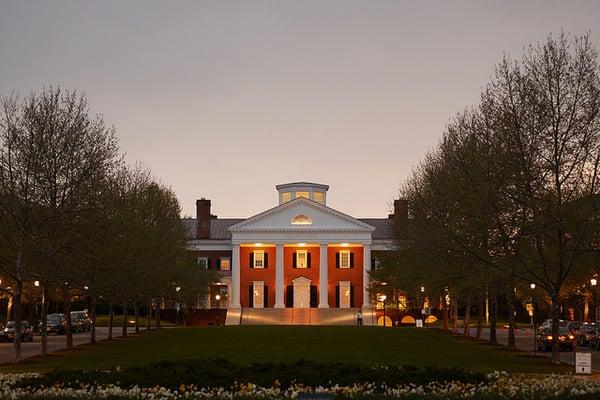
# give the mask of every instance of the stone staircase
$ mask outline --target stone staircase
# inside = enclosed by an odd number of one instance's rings
[[[242,309],[229,309],[227,314],[226,325],[357,325],[356,318],[359,308],[261,308],[244,308]],[[374,311],[368,310],[363,310],[363,324],[366,326],[376,325],[374,315]]]

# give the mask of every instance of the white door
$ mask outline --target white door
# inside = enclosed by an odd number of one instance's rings
[[[351,285],[350,281],[340,281],[339,284],[339,290],[340,308],[349,308],[351,305],[350,297],[351,295]]]
[[[264,306],[264,281],[254,281],[253,284],[253,308],[263,308]]]
[[[299,282],[295,281],[294,284],[294,308],[310,308],[310,282]]]

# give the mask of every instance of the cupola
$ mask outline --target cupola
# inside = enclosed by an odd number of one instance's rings
[[[278,192],[279,204],[282,204],[297,198],[303,197],[312,200],[321,204],[326,205],[326,193],[329,187],[328,185],[306,182],[292,182],[294,183],[289,183],[277,185],[276,188]]]

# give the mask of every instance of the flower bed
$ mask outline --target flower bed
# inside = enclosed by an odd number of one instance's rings
[[[497,372],[487,376],[481,382],[433,381],[423,384],[405,383],[396,385],[368,383],[345,385],[308,385],[293,383],[285,387],[277,380],[269,388],[251,383],[237,383],[228,387],[201,387],[194,384],[182,384],[175,388],[160,386],[145,387],[141,386],[125,387],[119,384],[111,384],[72,382],[68,384],[56,382],[49,387],[39,383],[47,381],[45,376],[40,374],[8,374],[0,375],[0,400],[9,399],[57,400],[62,399],[108,399],[117,400],[152,399],[249,399],[308,399],[312,398],[327,399],[430,399],[437,400],[446,399],[455,400],[462,399],[485,400],[510,399],[534,400],[549,399],[553,400],[566,399],[590,400],[600,398],[600,381],[568,375],[511,375]],[[35,385],[25,385],[36,381]],[[393,374],[401,372],[389,372]]]

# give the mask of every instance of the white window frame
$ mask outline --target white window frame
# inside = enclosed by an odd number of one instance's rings
[[[350,257],[351,251],[349,250],[340,250],[339,253],[339,267],[345,269],[347,269],[351,268],[351,255]],[[343,255],[347,256],[347,263],[345,266],[343,261],[344,259]]]
[[[230,271],[231,269],[231,258],[229,257],[220,257],[219,270],[224,271]],[[227,261],[228,265],[228,267],[227,269],[223,269],[223,261]]]
[[[308,268],[308,251],[306,250],[297,250],[296,253],[296,268],[299,268],[304,269]],[[301,265],[300,261],[301,259],[300,257],[301,253],[304,257],[304,265]]]
[[[264,257],[265,251],[263,250],[253,250],[253,268],[256,269],[264,269]],[[260,258],[256,256],[260,255]],[[258,265],[259,263],[260,261],[260,265]]]
[[[209,261],[209,257],[203,256],[201,256],[197,258],[197,262],[199,266],[204,268],[207,269],[208,269]]]

